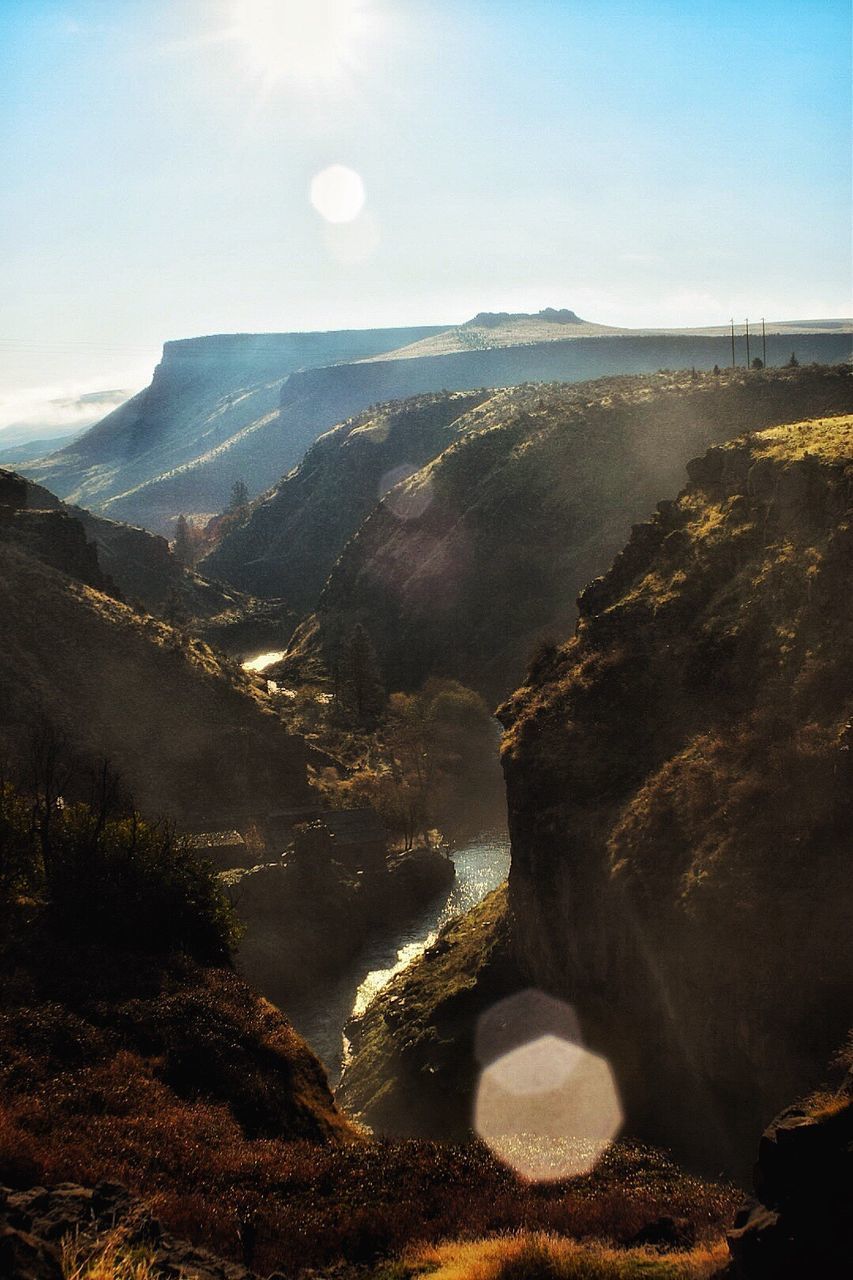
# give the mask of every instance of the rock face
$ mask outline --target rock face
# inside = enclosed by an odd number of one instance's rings
[[[853,406],[853,380],[841,369],[773,370],[765,374],[667,375],[548,387],[525,386],[494,393],[455,424],[456,440],[434,460],[383,497],[344,548],[320,597],[316,615],[297,631],[292,645],[294,656],[322,653],[332,665],[341,636],[358,621],[370,632],[388,688],[416,688],[430,675],[454,677],[498,700],[520,681],[531,653],[544,638],[562,635],[574,624],[576,593],[607,566],[626,540],[633,521],[644,518],[661,495],[678,489],[689,457],[740,432],[817,414],[850,411]],[[297,543],[290,575],[300,562]]]
[[[756,1199],[741,1208],[728,1240],[735,1264],[734,1275],[739,1280],[799,1280],[806,1276],[844,1276],[853,1254],[853,1074],[849,1074],[845,1084],[834,1097],[825,1097],[819,1102],[789,1108],[773,1121],[762,1136],[755,1172]]]
[[[635,532],[608,574],[582,592],[577,633],[567,645],[542,655],[523,686],[501,710],[513,856],[510,883],[515,942],[525,969],[537,983],[574,1003],[588,1043],[608,1057],[617,1076],[631,1129],[699,1163],[738,1170],[753,1133],[792,1096],[801,1096],[819,1081],[823,1064],[846,1035],[853,992],[853,953],[848,942],[853,885],[849,840],[853,808],[853,590],[853,419],[844,416],[772,429],[713,449],[689,467],[690,486]]]
[[[361,1017],[346,1028],[353,1052],[335,1096],[348,1112],[367,1123],[377,1134],[463,1140],[471,1131],[473,1099],[482,1064],[477,1061],[475,1041],[478,1017],[498,1001],[524,984],[511,955],[506,920],[506,886],[493,892],[469,913],[445,927],[434,944],[384,989]]]
[[[121,1185],[104,1181],[91,1188],[68,1182],[20,1190],[0,1186],[0,1272],[5,1280],[62,1280],[67,1273],[62,1265],[63,1244],[72,1238],[81,1257],[98,1256],[108,1242],[120,1240],[119,1249],[144,1256],[154,1276],[192,1275],[193,1280],[252,1280],[252,1273],[240,1265],[219,1258],[207,1251],[166,1233],[142,1203],[134,1200]]]

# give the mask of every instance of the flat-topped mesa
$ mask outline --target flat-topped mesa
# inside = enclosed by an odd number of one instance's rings
[[[510,321],[521,320],[540,320],[551,323],[560,324],[582,324],[587,323],[573,311],[566,308],[557,309],[548,307],[536,312],[520,312],[516,313],[504,312],[480,312],[461,326],[462,328],[477,327],[496,327]]]

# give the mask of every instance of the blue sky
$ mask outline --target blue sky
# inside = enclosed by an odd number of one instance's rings
[[[460,321],[479,310],[569,306],[588,319],[633,326],[724,323],[731,314],[794,318],[850,314],[850,5],[845,1],[595,0],[0,0],[0,110],[4,180],[0,204],[0,426],[42,396],[145,383],[164,339],[211,332],[277,330]],[[355,223],[328,224],[311,205],[311,177],[337,163],[361,176],[367,200]],[[328,6],[329,43],[299,16],[304,4]],[[282,29],[258,24],[257,5],[283,4]]]

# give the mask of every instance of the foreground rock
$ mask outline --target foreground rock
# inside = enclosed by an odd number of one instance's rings
[[[496,1002],[523,985],[509,952],[506,918],[506,892],[504,886],[490,894],[476,908],[444,928],[436,941],[381,992],[362,1016],[346,1027],[353,1052],[335,1096],[341,1105],[380,1134],[460,1140],[470,1133],[472,1104],[480,1068],[475,1051],[478,1018]]]
[[[635,531],[609,573],[581,594],[578,632],[568,644],[541,656],[524,686],[502,710],[513,857],[509,886],[516,948],[533,981],[574,1003],[586,1038],[614,1066],[631,1131],[670,1147],[692,1162],[744,1172],[744,1155],[769,1116],[819,1084],[825,1063],[847,1032],[853,995],[851,820],[853,816],[853,418],[845,416],[773,429],[712,450],[689,467],[690,487]]]
[[[799,1280],[806,1276],[843,1276],[853,1257],[853,1071],[838,1092],[786,1110],[771,1123],[761,1139],[755,1173],[756,1199],[742,1208],[728,1237],[735,1264],[733,1274],[740,1280]]]
[[[252,1280],[252,1272],[167,1233],[141,1202],[132,1199],[124,1187],[104,1181],[91,1188],[67,1182],[21,1190],[0,1186],[0,1273],[4,1280],[64,1280],[68,1273],[63,1263],[71,1254],[76,1260],[97,1259],[107,1252],[107,1258],[132,1254],[148,1263],[153,1277],[190,1277],[194,1280]]]

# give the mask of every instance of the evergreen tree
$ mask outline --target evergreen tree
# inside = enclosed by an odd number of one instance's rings
[[[789,367],[799,367],[799,362],[794,351],[792,351],[790,359],[787,363]]]
[[[764,368],[764,363],[761,358],[756,356],[752,361],[752,366],[751,366],[753,370],[760,370]]]
[[[248,504],[249,498],[248,488],[242,479],[236,479],[232,485],[228,511],[236,512],[241,510]]]
[[[175,528],[175,536],[173,544],[173,552],[177,560],[185,567],[191,567],[193,560],[193,546],[189,523],[183,513],[177,517]]]
[[[346,668],[345,675],[351,705],[357,722],[366,723],[377,720],[384,710],[385,692],[380,673],[376,651],[364,626],[359,623],[353,627],[348,639],[346,654]]]

